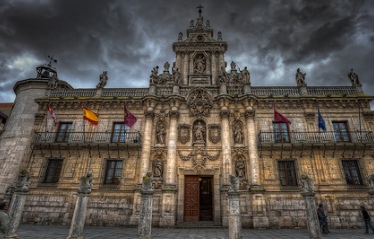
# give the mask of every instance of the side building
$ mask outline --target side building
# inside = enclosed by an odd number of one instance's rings
[[[200,12],[196,22],[192,20],[185,38],[181,32],[172,47],[176,57],[171,66],[167,61],[161,69],[157,66],[152,69],[148,88],[105,88],[106,76],[104,72],[96,89],[75,89],[67,82],[58,79],[57,72],[50,64],[37,67],[37,77],[17,82],[14,88],[16,99],[4,131],[0,138],[0,198],[11,195],[12,185],[21,169],[26,169],[31,173],[30,186],[22,219],[22,223],[70,225],[74,210],[80,177],[93,172],[93,187],[86,215],[86,224],[94,226],[129,226],[138,224],[140,209],[140,194],[142,177],[148,172],[152,172],[154,190],[152,222],[154,226],[171,227],[190,221],[206,221],[214,225],[228,226],[228,210],[227,193],[230,182],[230,174],[236,175],[240,181],[241,217],[243,227],[256,228],[279,227],[306,227],[305,205],[301,192],[301,175],[307,175],[315,181],[316,203],[324,203],[332,227],[343,228],[360,227],[359,206],[363,204],[371,211],[373,199],[368,193],[372,182],[366,178],[374,172],[373,156],[374,142],[374,114],[369,107],[374,97],[364,93],[357,76],[352,70],[350,74],[351,86],[308,86],[304,75],[298,68],[294,86],[252,86],[248,68],[240,69],[232,61],[228,70],[224,56],[228,46],[220,31],[215,38],[209,21],[204,22]],[[94,125],[83,119],[83,106],[98,115],[98,124]],[[124,124],[125,107],[138,118],[132,128]],[[47,114],[47,105],[57,114],[58,124]],[[318,120],[324,120],[319,127]]]

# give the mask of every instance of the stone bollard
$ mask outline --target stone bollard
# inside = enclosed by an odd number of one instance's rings
[[[138,238],[141,239],[150,239],[151,237],[152,214],[152,210],[153,194],[154,194],[152,186],[152,174],[153,173],[149,172],[143,177],[142,185],[141,198],[140,209],[140,213],[138,229]]]
[[[309,236],[310,239],[321,239],[322,237],[320,225],[317,215],[317,211],[316,210],[314,196],[315,196],[314,189],[314,184],[312,179],[306,175],[302,175],[301,178],[302,186],[301,190],[301,194],[303,197],[305,202],[306,208],[306,218]]]
[[[92,187],[92,179],[93,177],[91,172],[88,172],[87,175],[80,178],[80,183],[78,192],[78,196],[73,216],[71,223],[71,225],[67,239],[83,239],[83,232],[85,221],[87,207],[89,199],[89,194],[91,193]]]
[[[238,239],[242,238],[241,233],[241,224],[240,205],[240,201],[239,184],[239,180],[236,176],[232,175],[230,175],[230,185],[228,191],[228,196],[229,218],[228,217],[229,224],[229,239]]]
[[[5,234],[5,238],[18,238],[16,232],[20,223],[22,214],[24,207],[26,199],[26,196],[29,191],[29,183],[30,175],[28,171],[26,170],[21,170],[21,172],[20,172],[15,186],[14,191],[8,213],[10,220],[7,232]]]

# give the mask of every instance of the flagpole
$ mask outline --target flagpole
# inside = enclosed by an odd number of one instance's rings
[[[362,142],[362,133],[361,130],[362,132],[361,123],[361,107],[359,101],[358,102],[359,116],[359,124],[360,138],[360,142]]]
[[[82,117],[83,121],[83,141],[85,144],[85,124],[84,115],[83,113],[83,119]],[[84,112],[84,106],[82,103],[82,108],[84,114]]]
[[[45,139],[44,139],[46,143],[47,139],[47,127],[48,123],[47,122],[48,115],[49,109],[48,111],[49,99],[47,104],[46,108],[47,107],[46,115],[45,119],[46,117],[45,122]]]

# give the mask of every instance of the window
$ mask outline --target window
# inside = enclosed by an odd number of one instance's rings
[[[62,164],[63,160],[61,159],[49,159],[43,183],[57,183],[59,179],[60,171],[61,173]]]
[[[105,175],[104,184],[119,184],[122,172],[122,168],[123,162],[122,160],[107,160],[107,163]]]
[[[349,142],[351,141],[348,128],[347,122],[332,122],[334,131],[335,138],[337,142]]]
[[[295,166],[295,161],[291,160],[288,160],[284,161],[278,161],[279,170],[280,182],[282,186],[297,186],[297,182]]]
[[[290,142],[289,134],[288,125],[287,123],[273,122],[274,136],[274,141],[277,142]]]
[[[363,184],[362,179],[359,168],[358,161],[359,160],[342,160],[343,168],[346,181],[348,185],[361,185]]]
[[[59,128],[56,137],[56,142],[68,142],[71,129],[72,129],[72,123],[66,123],[60,122],[59,124]]]
[[[116,142],[114,143],[121,142],[126,142],[126,125],[122,122],[120,123],[113,123],[113,128],[112,133],[111,142]]]

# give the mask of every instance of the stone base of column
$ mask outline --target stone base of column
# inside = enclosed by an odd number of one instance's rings
[[[228,196],[229,212],[228,222],[229,226],[229,238],[232,239],[238,239],[242,238],[241,233],[241,229],[242,225],[241,225],[240,204],[240,193],[238,192],[227,192]]]
[[[161,211],[162,209],[161,217],[159,222],[159,226],[162,227],[174,227],[176,223],[176,185],[164,185],[163,189],[162,204],[163,205]]]
[[[264,217],[256,216],[257,217],[253,217],[253,228],[256,229],[260,229],[269,228],[269,221],[268,217]]]

